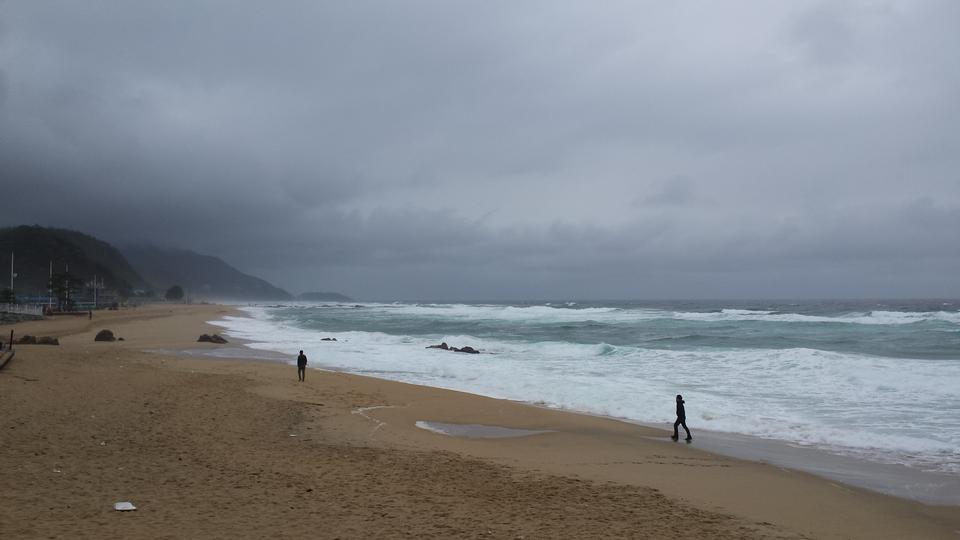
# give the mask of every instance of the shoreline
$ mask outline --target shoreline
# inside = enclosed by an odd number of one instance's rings
[[[11,443],[0,448],[1,457],[16,466],[0,471],[0,483],[11,488],[0,494],[0,533],[13,538],[57,534],[58,527],[77,527],[75,536],[157,535],[174,523],[182,535],[233,530],[241,536],[287,534],[332,537],[482,537],[489,528],[493,537],[678,537],[955,538],[960,526],[960,507],[928,505],[836,484],[813,475],[711,453],[668,441],[661,430],[615,420],[334,371],[310,370],[306,384],[297,384],[292,367],[274,361],[194,358],[175,351],[230,348],[192,342],[213,327],[206,322],[233,309],[227,306],[158,307],[120,312],[97,321],[47,321],[19,325],[18,333],[60,334],[62,347],[21,346],[14,362],[0,373],[0,427]],[[472,439],[436,434],[415,426],[418,421],[453,424],[476,424],[552,432],[501,439]],[[105,324],[127,340],[120,343],[92,343],[92,335]],[[113,512],[107,503],[130,498],[142,509],[125,517]],[[44,500],[69,504],[73,510],[49,513]],[[277,498],[299,509],[295,518]]]
[[[915,469],[904,465],[879,463],[860,458],[836,454],[819,448],[795,445],[784,441],[730,433],[701,430],[707,437],[699,436],[694,440],[700,449],[708,452],[811,474],[824,479],[841,482],[846,485],[885,495],[937,506],[960,507],[960,478],[953,476]]]
[[[695,447],[706,452],[806,473],[877,493],[937,506],[960,506],[960,477],[915,468],[900,464],[878,462],[834,452],[821,448],[796,444],[784,440],[764,438],[746,434],[723,432],[696,428]],[[309,369],[347,374],[400,383],[447,390],[492,399],[502,400],[542,409],[601,418],[668,432],[672,429],[669,423],[663,425],[565,408],[552,407],[529,401],[502,398],[466,391],[407,382],[376,375],[327,367]],[[232,349],[193,349],[179,352],[184,354],[225,359],[261,360],[269,362],[290,362],[288,355],[279,351],[246,347],[254,340],[231,337],[231,345],[237,345]],[[229,333],[229,328],[222,319],[207,321]],[[245,311],[238,309],[237,313],[249,318]],[[230,350],[235,350],[239,356],[231,356]]]
[[[903,465],[880,463],[834,453],[819,448],[796,445],[780,440],[762,438],[749,435],[697,429],[697,436],[692,446],[703,452],[811,474],[823,479],[840,482],[850,487],[863,489],[879,494],[935,506],[954,507],[960,506],[960,478],[916,469]],[[377,380],[448,391],[553,411],[609,420],[669,433],[670,424],[660,425],[563,408],[554,408],[527,401],[507,399],[440,387],[415,384],[372,375],[325,367],[311,367],[310,370],[327,373],[340,373]],[[184,356],[226,361],[242,361],[291,364],[289,356],[277,351],[233,348],[218,350],[189,349],[178,351],[147,351],[161,353],[173,353]],[[663,436],[648,438],[662,444],[681,444]]]

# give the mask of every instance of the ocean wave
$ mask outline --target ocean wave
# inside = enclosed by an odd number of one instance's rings
[[[552,304],[521,306],[494,304],[465,304],[407,303],[393,303],[327,304],[323,305],[296,303],[273,306],[297,309],[302,311],[332,309],[363,309],[372,314],[380,313],[390,317],[459,321],[494,321],[523,324],[558,324],[567,323],[630,324],[661,320],[675,320],[706,323],[727,322],[820,323],[871,325],[903,325],[930,322],[938,322],[960,325],[960,311],[939,311],[913,312],[880,310],[826,315],[816,315],[780,311],[727,308],[709,311],[680,311],[642,307],[582,307],[573,302],[556,305]]]
[[[960,312],[942,311],[921,312],[877,311],[851,313],[832,315],[814,315],[786,312],[726,308],[716,311],[688,312],[646,308],[598,307],[562,307],[550,305],[521,306],[454,304],[400,304],[391,306],[391,313],[417,317],[438,317],[465,320],[494,320],[537,323],[574,322],[626,323],[667,319],[706,322],[737,322],[741,321],[854,324],[871,325],[901,325],[932,321],[960,324]]]
[[[673,319],[708,322],[721,321],[756,321],[779,322],[814,323],[858,324],[867,325],[901,325],[932,321],[960,324],[960,313],[943,311],[933,312],[915,312],[875,311],[831,316],[733,309],[724,309],[718,312],[678,312],[673,314]]]
[[[600,321],[607,322],[625,321],[655,318],[654,310],[627,310],[615,307],[585,307],[581,308],[546,305],[520,306],[481,304],[401,304],[388,307],[390,315],[400,315],[418,318],[436,318],[473,321],[494,320],[509,322],[553,323]]]

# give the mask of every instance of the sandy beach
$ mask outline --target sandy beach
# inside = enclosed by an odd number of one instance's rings
[[[613,420],[546,409],[508,401],[333,372],[308,370],[305,383],[297,383],[296,368],[273,361],[196,357],[177,353],[187,349],[231,347],[196,343],[197,336],[219,330],[206,322],[235,311],[228,306],[154,306],[95,314],[94,319],[67,317],[14,325],[16,335],[58,336],[61,346],[17,346],[16,355],[0,375],[0,538],[187,538],[202,537],[431,538],[960,538],[960,507],[927,505],[862,490],[804,473],[704,452],[693,445],[671,443],[665,431]],[[418,422],[512,428],[544,432],[520,437],[478,438],[448,436],[417,427]],[[94,342],[93,335],[102,328],[111,329],[123,342]],[[115,512],[112,504],[129,500],[139,508],[134,512]],[[324,350],[308,351],[312,359],[322,358]]]

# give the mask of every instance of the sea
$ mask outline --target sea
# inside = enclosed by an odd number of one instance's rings
[[[288,354],[291,362],[300,349],[306,350],[311,366],[531,403],[548,407],[611,417],[643,424],[671,427],[675,416],[675,394],[684,395],[688,423],[696,441],[700,432],[769,440],[794,448],[810,448],[835,456],[918,471],[956,484],[960,478],[960,300],[938,300],[777,301],[511,302],[288,304],[242,306],[245,317],[227,317],[218,322],[230,336],[244,340],[250,349]],[[440,343],[477,348],[481,354],[466,354],[426,348]]]

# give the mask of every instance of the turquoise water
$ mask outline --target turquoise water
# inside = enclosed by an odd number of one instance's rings
[[[702,302],[644,303],[624,302],[590,303],[422,304],[391,304],[369,305],[359,309],[352,306],[332,306],[306,312],[299,309],[275,313],[279,319],[296,322],[304,327],[336,332],[361,329],[397,335],[463,335],[517,341],[553,341],[588,344],[597,343],[677,350],[704,347],[781,349],[804,348],[902,358],[960,360],[960,302],[939,301],[807,302]]]

